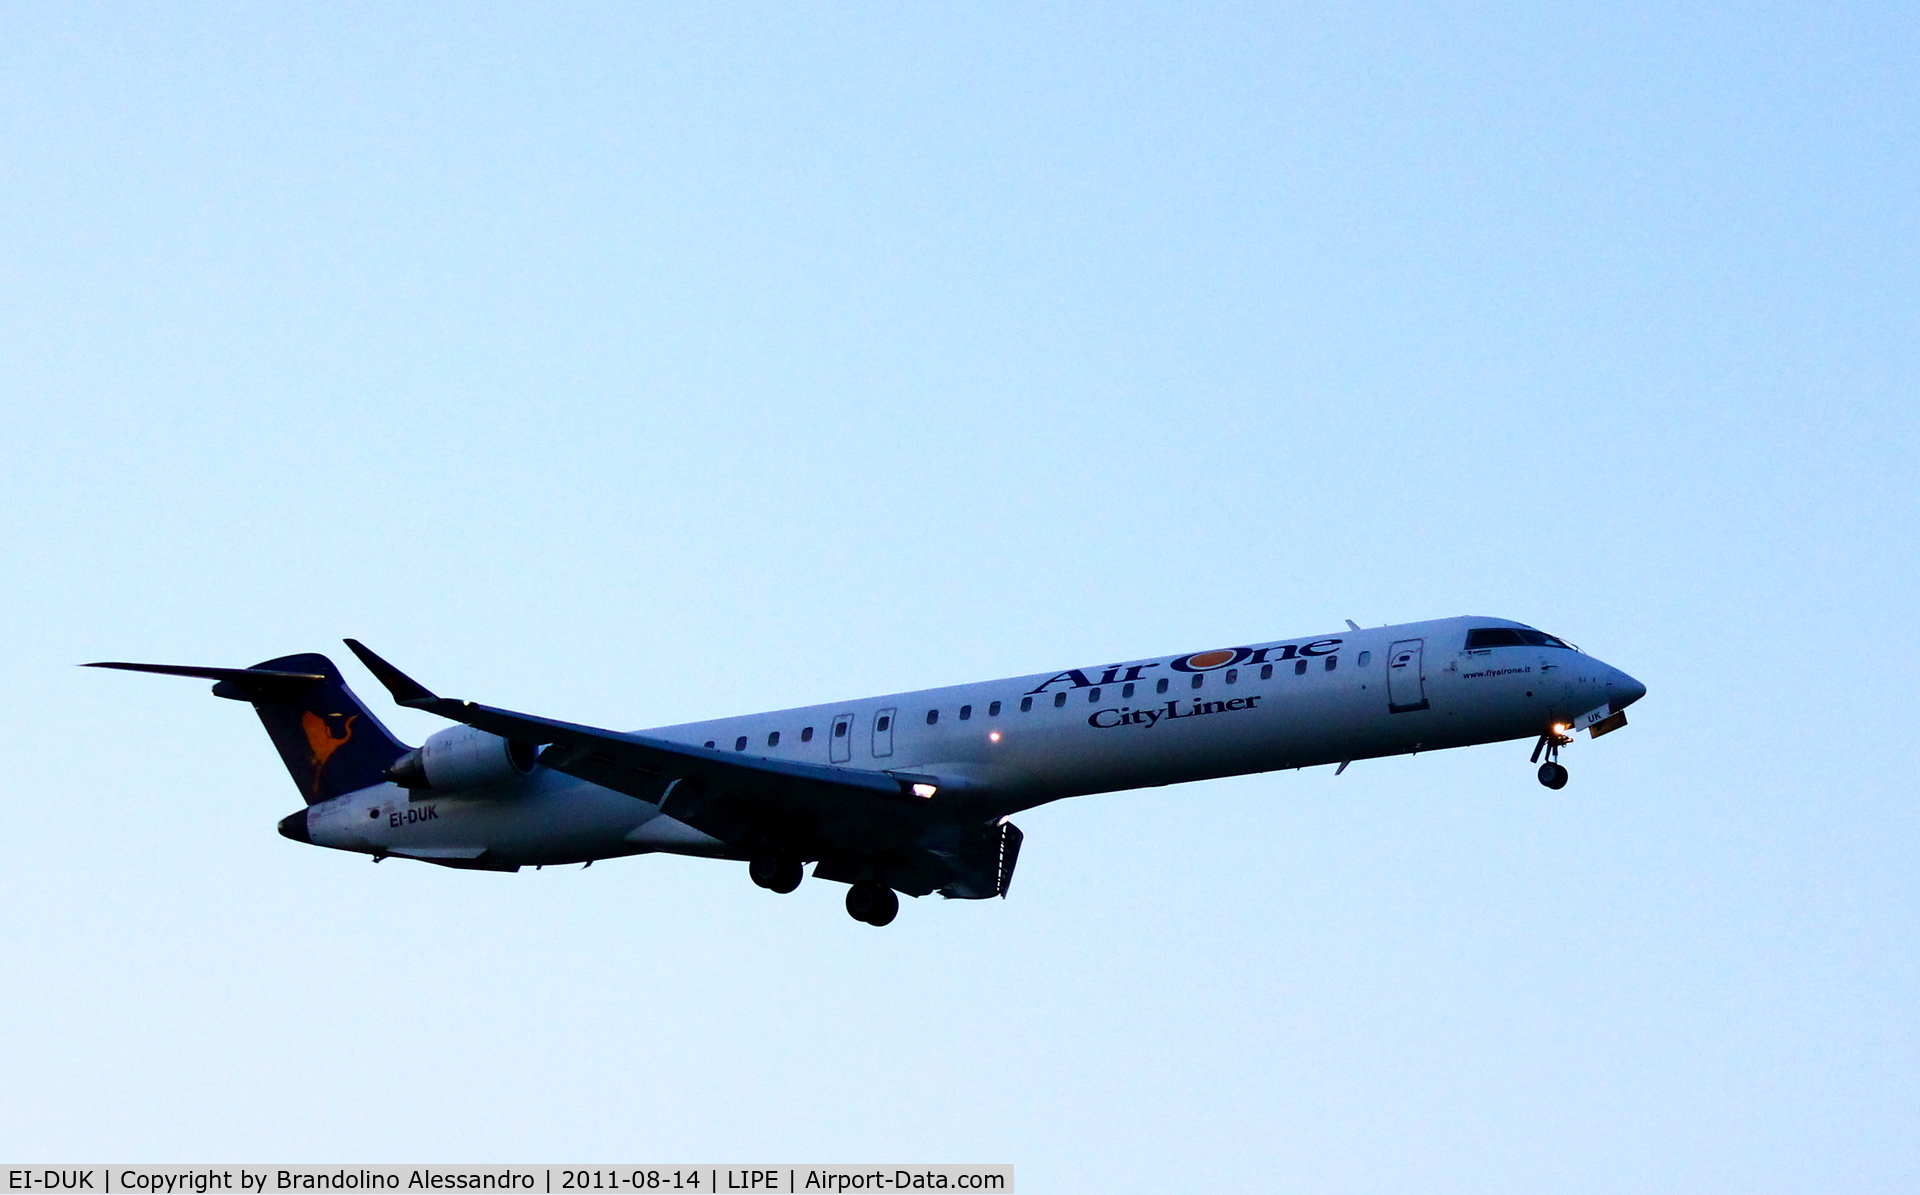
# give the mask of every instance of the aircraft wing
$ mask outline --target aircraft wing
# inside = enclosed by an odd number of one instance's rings
[[[914,785],[926,779],[746,755],[694,747],[646,736],[549,719],[436,695],[354,639],[344,641],[401,705],[423,710],[511,740],[548,745],[539,760],[544,766],[661,806],[668,815],[745,852],[767,837],[813,847],[816,851],[872,853],[905,848],[942,818],[938,798],[913,795]]]

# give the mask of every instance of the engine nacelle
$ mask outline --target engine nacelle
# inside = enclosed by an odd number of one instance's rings
[[[387,771],[387,779],[410,789],[428,789],[444,792],[483,788],[506,783],[531,774],[537,765],[539,746],[506,739],[471,727],[462,726],[445,729],[427,738],[420,747],[401,755]]]

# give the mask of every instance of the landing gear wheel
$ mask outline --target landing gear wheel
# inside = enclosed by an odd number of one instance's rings
[[[757,856],[750,862],[749,869],[750,876],[757,885],[774,892],[784,894],[793,892],[803,880],[804,864],[800,859],[792,856],[769,852]]]
[[[768,885],[769,890],[779,894],[788,894],[796,890],[804,878],[804,862],[796,857],[785,857],[781,860],[780,869],[773,882]]]
[[[1573,741],[1565,724],[1557,724],[1541,734],[1535,746],[1531,760],[1538,762],[1545,753],[1546,762],[1540,764],[1537,774],[1540,783],[1549,789],[1558,790],[1566,786],[1569,778],[1568,770],[1557,761],[1559,749]]]
[[[851,885],[846,898],[846,907],[850,916],[859,921],[878,927],[887,925],[897,916],[899,905],[897,894],[890,888],[870,881]]]

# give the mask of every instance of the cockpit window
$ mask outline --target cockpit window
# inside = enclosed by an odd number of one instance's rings
[[[1570,645],[1555,637],[1529,628],[1500,627],[1496,628],[1477,628],[1469,631],[1466,647],[1470,650],[1510,646],[1532,646],[1551,647],[1571,650]]]

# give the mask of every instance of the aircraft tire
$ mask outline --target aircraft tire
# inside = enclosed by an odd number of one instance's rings
[[[756,885],[765,888],[771,888],[777,871],[778,863],[777,857],[769,853],[762,853],[754,856],[749,862],[749,877]]]
[[[851,885],[846,898],[846,909],[854,919],[877,927],[889,924],[898,913],[898,897],[891,889],[873,882],[864,882]]]
[[[804,862],[797,857],[783,856],[778,859],[778,867],[770,881],[763,886],[778,894],[789,894],[799,887],[804,877]]]
[[[749,863],[749,875],[755,884],[765,889],[781,894],[791,893],[801,884],[804,874],[804,862],[797,857],[773,851],[768,851],[755,856]]]
[[[1569,781],[1569,773],[1566,767],[1556,762],[1549,762],[1541,765],[1538,772],[1539,782],[1550,789],[1557,790],[1564,788]]]

